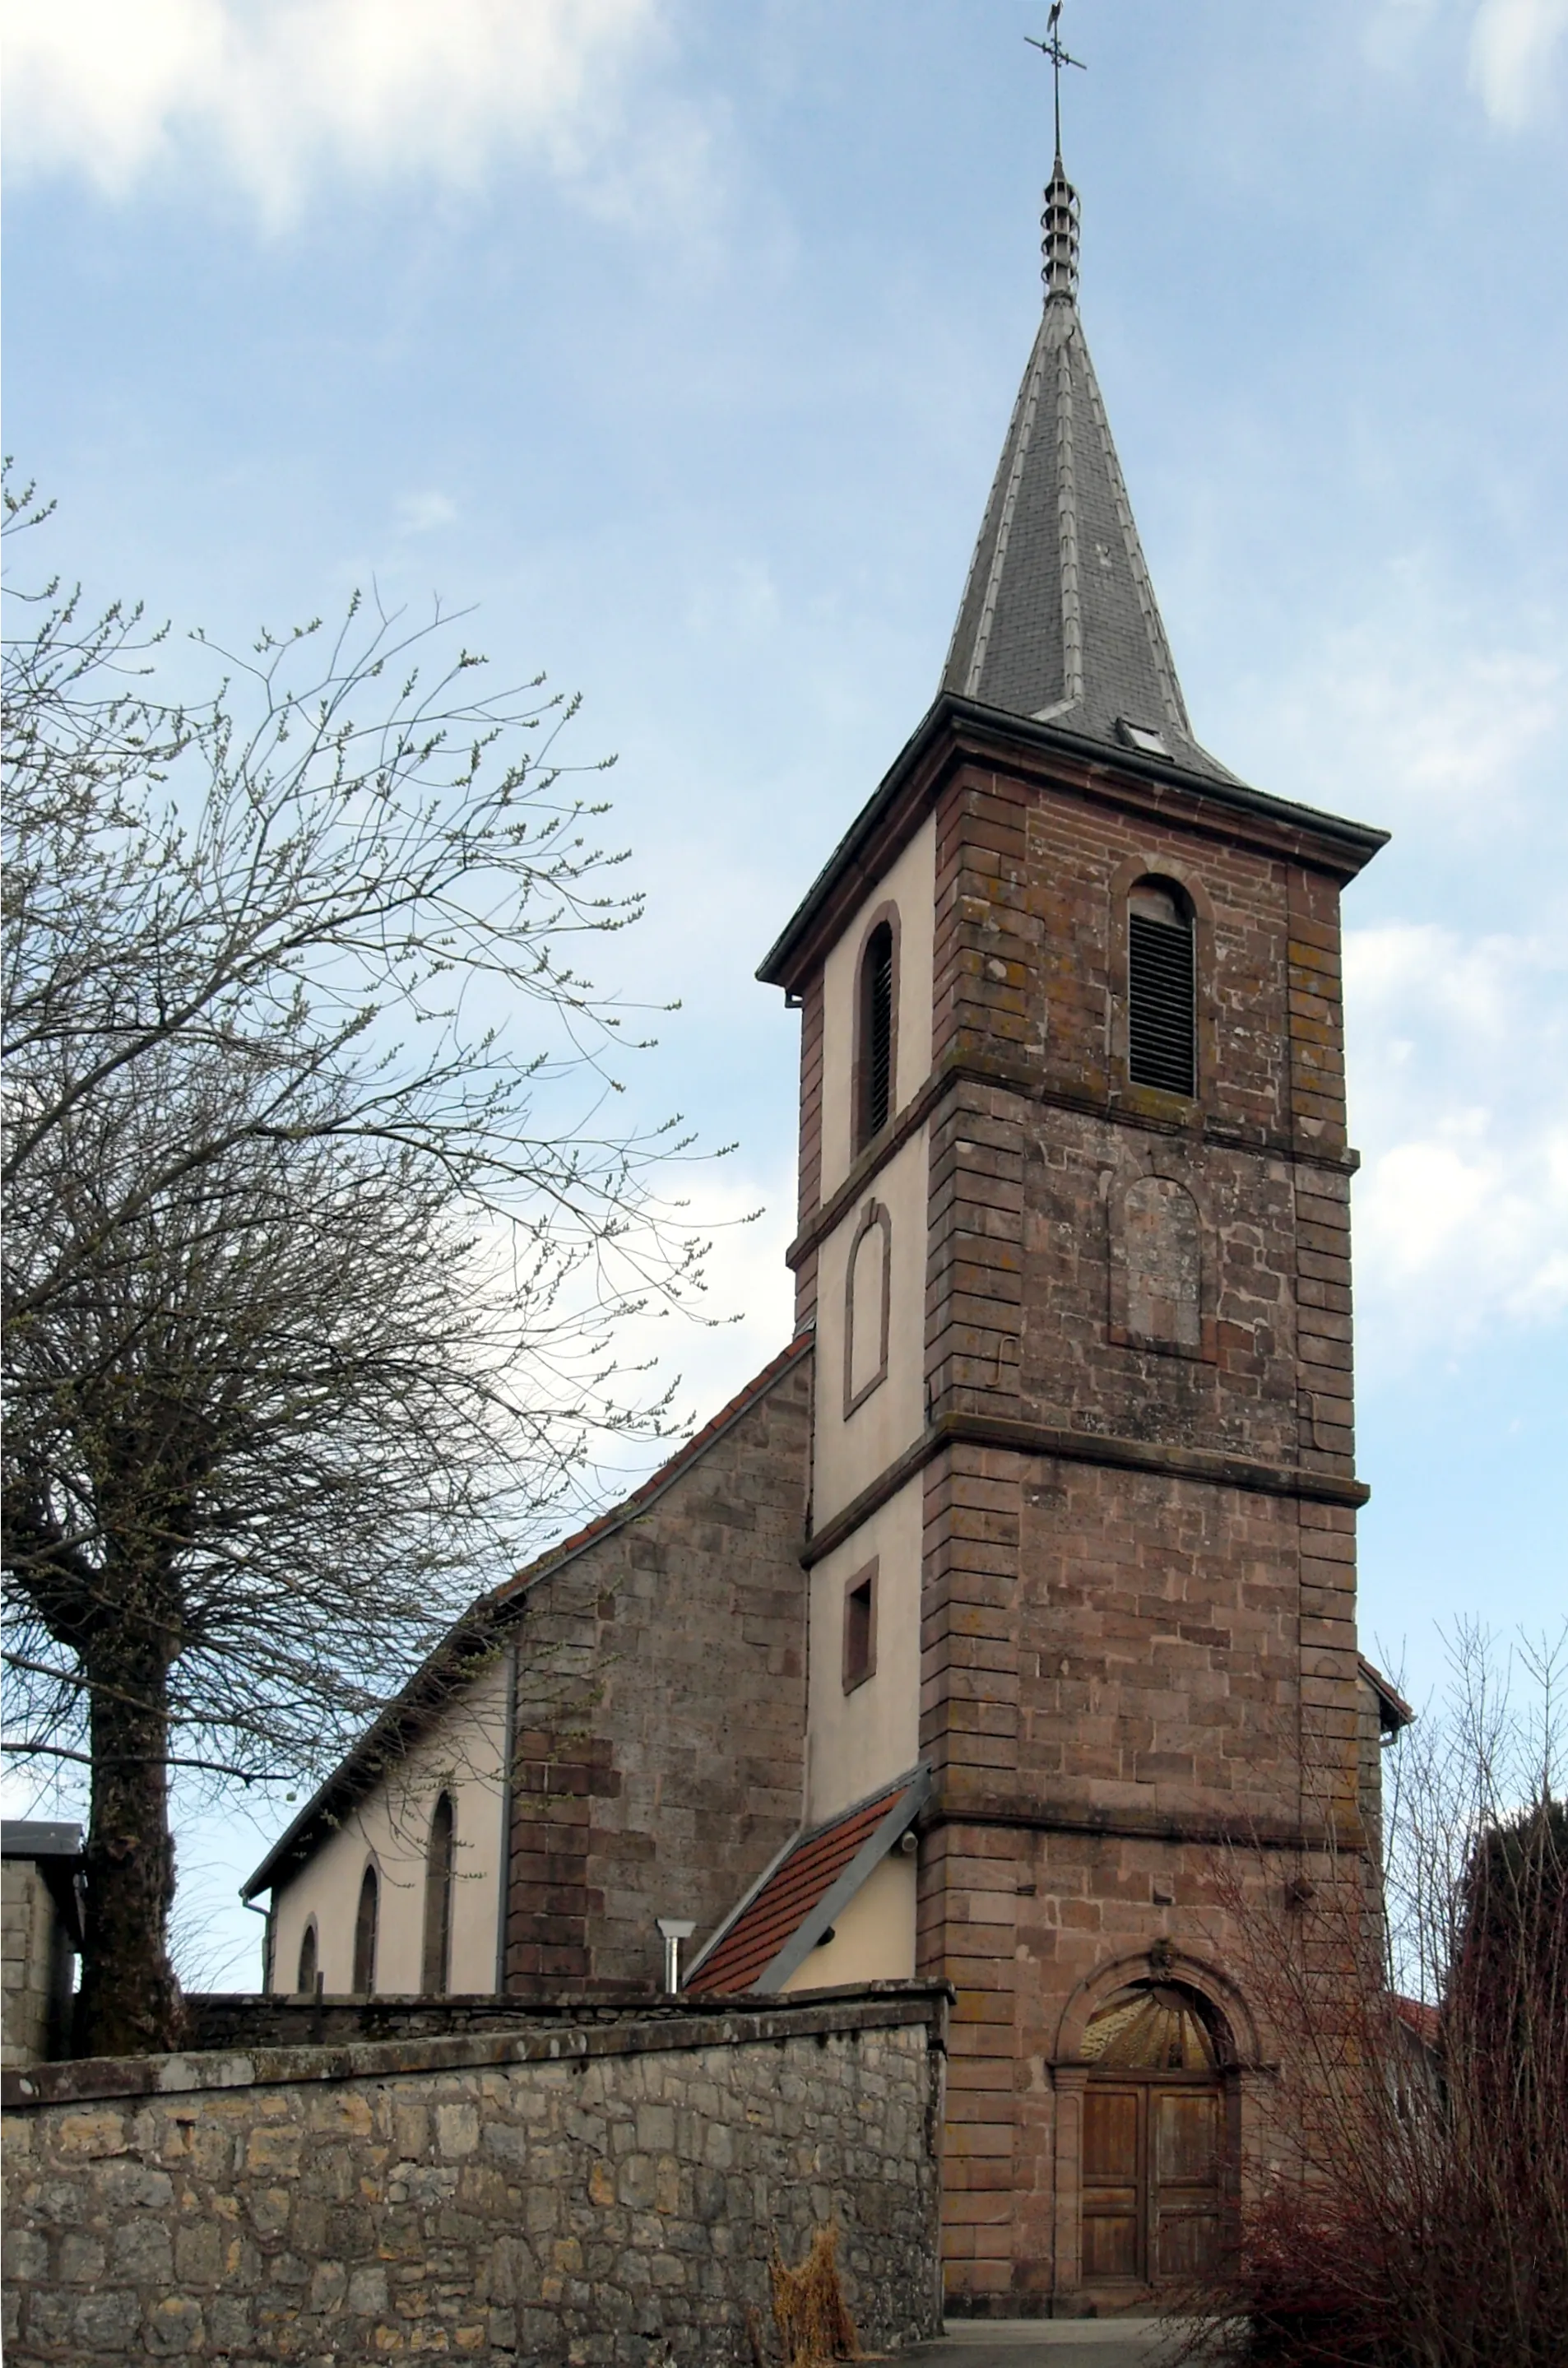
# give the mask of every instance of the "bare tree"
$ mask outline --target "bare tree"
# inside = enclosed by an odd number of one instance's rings
[[[1196,2298],[1193,2357],[1316,2368],[1552,2368],[1568,2326],[1568,1812],[1553,1793],[1564,1643],[1518,1650],[1506,1665],[1477,1632],[1458,1638],[1451,1699],[1400,1738],[1388,1807],[1382,1911],[1360,1871],[1325,1842],[1310,1883],[1262,1887],[1239,1856],[1218,1867],[1217,1890],[1239,1975],[1269,2033],[1273,2077],[1260,2102],[1266,2156],[1243,2203],[1239,2246]]]
[[[587,1472],[597,1438],[658,1433],[668,1400],[617,1367],[612,1336],[628,1313],[700,1292],[702,1246],[659,1178],[689,1144],[673,1124],[642,1135],[613,1123],[622,1013],[573,968],[574,943],[624,928],[641,905],[608,884],[616,862],[556,752],[570,709],[530,686],[497,694],[441,616],[416,629],[356,601],[338,632],[264,636],[199,707],[155,696],[171,648],[119,608],[90,620],[51,585],[5,654],[7,836],[4,916],[6,1448],[4,1522],[13,1753],[88,1770],[87,1922],[77,2045],[106,2054],[176,2044],[179,2004],[165,1942],[174,1881],[168,1771],[191,1769],[217,1784],[290,1780],[324,1762],[378,1709],[483,1576],[492,1580]],[[43,516],[27,494],[6,500],[14,525]]]

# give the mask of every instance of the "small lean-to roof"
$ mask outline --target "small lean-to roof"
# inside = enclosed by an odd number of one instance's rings
[[[437,1717],[453,1692],[474,1675],[494,1648],[498,1630],[521,1614],[531,1590],[585,1552],[642,1515],[812,1350],[813,1336],[807,1331],[798,1336],[673,1456],[630,1496],[475,1601],[311,1798],[240,1890],[247,1900],[268,1889],[307,1859],[319,1841]]]
[[[1401,2022],[1427,2048],[1436,2048],[1441,2034],[1441,2018],[1439,2010],[1434,2006],[1396,1994],[1393,2002],[1396,2013]]]
[[[1359,1672],[1377,1697],[1381,1727],[1383,1733],[1392,1735],[1415,1722],[1416,1713],[1375,1666],[1363,1655],[1358,1655]]]
[[[774,1862],[694,1963],[683,1987],[699,1994],[777,1990],[798,1968],[873,1870],[915,1819],[930,1789],[927,1770],[917,1768],[862,1802],[800,1835]]]
[[[79,1823],[0,1820],[0,1856],[40,1861],[46,1859],[74,1859],[82,1854],[83,1829]]]

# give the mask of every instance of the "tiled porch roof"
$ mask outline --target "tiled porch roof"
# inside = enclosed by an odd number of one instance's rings
[[[738,1994],[761,1987],[792,1941],[801,1941],[801,1960],[818,1937],[804,1929],[830,1902],[830,1895],[846,1875],[854,1876],[854,1890],[913,1820],[926,1792],[926,1771],[916,1770],[857,1805],[797,1838],[689,1973],[685,1987],[693,1992]],[[766,1986],[780,1984],[794,1968],[787,1964]]]

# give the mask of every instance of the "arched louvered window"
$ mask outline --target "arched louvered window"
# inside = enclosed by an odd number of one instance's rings
[[[856,1150],[865,1147],[885,1126],[892,1110],[894,1084],[895,949],[892,921],[882,920],[869,932],[861,959],[858,1023],[858,1062]]]
[[[426,1858],[421,1991],[426,1996],[445,1995],[449,1986],[455,1832],[453,1805],[449,1793],[442,1792],[433,1815]]]
[[[379,1912],[379,1883],[374,1864],[367,1864],[362,1879],[355,1927],[352,1987],[355,1995],[369,1996],[374,1992]]]
[[[318,1966],[318,1934],[316,1923],[312,1918],[307,1924],[301,1944],[298,1967],[297,1992],[313,1997],[316,1987]]]
[[[1129,1070],[1131,1082],[1189,1097],[1196,1092],[1196,994],[1194,930],[1190,908],[1183,893],[1170,882],[1147,878],[1135,884],[1129,898]]]

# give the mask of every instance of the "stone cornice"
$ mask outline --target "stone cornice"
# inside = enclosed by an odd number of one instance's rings
[[[1226,1818],[1201,1812],[1099,1806],[1072,1795],[1059,1800],[987,1795],[955,1797],[937,1787],[916,1823],[922,1832],[941,1827],[1006,1827],[1126,1840],[1158,1840],[1197,1846],[1324,1855],[1344,1852],[1365,1856],[1369,1846],[1358,1816],[1336,1818],[1332,1830],[1308,1831],[1296,1825],[1269,1825],[1240,1816]]]
[[[1020,1419],[949,1410],[937,1416],[922,1436],[838,1512],[803,1540],[800,1559],[808,1569],[835,1551],[943,1450],[952,1445],[971,1444],[1028,1457],[1085,1463],[1199,1483],[1220,1487],[1358,1509],[1369,1500],[1370,1487],[1353,1477],[1199,1449],[1074,1431]]]
[[[788,1266],[796,1269],[844,1219],[858,1200],[960,1083],[974,1083],[1017,1097],[1041,1108],[1054,1109],[1147,1133],[1290,1162],[1349,1177],[1359,1169],[1359,1153],[1316,1151],[1274,1133],[1244,1132],[1205,1114],[1192,1120],[1166,1118],[1112,1097],[1071,1093],[1050,1087],[1034,1069],[973,1053],[949,1054],[937,1065],[911,1101],[859,1156],[846,1177],[802,1227],[785,1254]]]
[[[1039,783],[1326,871],[1342,882],[1354,878],[1388,838],[1388,833],[1187,769],[1174,761],[1105,747],[1050,723],[1013,716],[947,691],[939,695],[818,876],[756,974],[764,982],[798,994],[854,907],[872,886],[920,822],[947,776],[964,763],[979,764],[1032,785]]]

